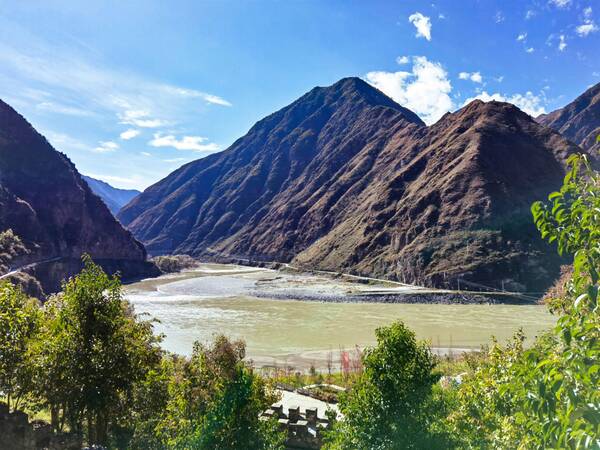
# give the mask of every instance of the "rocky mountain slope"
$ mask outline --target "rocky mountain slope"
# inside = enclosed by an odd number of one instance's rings
[[[117,222],[101,199],[92,192],[70,160],[64,155],[56,151],[28,122],[6,103],[0,101],[0,230],[12,229],[21,239],[27,248],[27,254],[12,262],[12,268],[28,266],[28,270],[41,282],[46,292],[52,292],[58,289],[63,278],[78,270],[82,253],[87,252],[110,272],[118,270],[127,278],[156,273],[156,268],[146,261],[146,252],[143,246]]]
[[[121,208],[135,197],[140,194],[140,191],[133,189],[122,189],[116,188],[105,182],[88,176],[82,175],[83,180],[86,182],[93,192],[101,198],[115,216]]]
[[[329,270],[341,270],[431,285],[456,287],[457,281],[518,290],[541,290],[551,283],[558,272],[559,262],[539,239],[531,221],[530,204],[561,184],[566,156],[579,149],[555,132],[539,124],[511,104],[476,101],[427,128],[418,117],[359,79],[349,78],[325,88],[315,88],[295,102],[257,123],[249,132],[224,152],[187,164],[147,190],[123,208],[118,216],[154,254],[182,253],[216,259],[282,261]]]
[[[596,153],[600,150],[600,143],[596,140],[600,133],[600,82],[589,89],[573,101],[564,107],[537,118],[538,122],[550,127],[588,151]]]

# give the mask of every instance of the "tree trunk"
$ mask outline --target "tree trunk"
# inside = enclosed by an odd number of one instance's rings
[[[93,417],[92,411],[88,411],[87,414],[87,421],[88,433],[87,442],[88,446],[91,446],[96,443],[95,429],[92,417]]]
[[[105,412],[99,411],[96,416],[96,440],[99,445],[106,447],[108,443],[107,433],[108,423]]]

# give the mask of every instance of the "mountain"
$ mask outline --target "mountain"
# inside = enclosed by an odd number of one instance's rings
[[[0,101],[0,230],[12,229],[22,240],[28,250],[28,254],[13,262],[11,269],[23,267],[40,281],[46,293],[57,291],[63,278],[77,271],[81,266],[81,253],[88,253],[109,272],[120,271],[125,279],[156,273],[156,267],[147,262],[145,249],[133,236],[118,223],[101,199],[92,192],[71,161],[64,155],[56,151],[28,122],[6,103]]]
[[[531,221],[530,205],[560,185],[565,169],[565,158],[579,148],[508,103],[475,101],[428,128],[418,117],[361,80],[351,77],[326,88],[316,88],[285,108],[258,122],[249,132],[224,151],[183,166],[148,189],[121,210],[118,217],[153,254],[182,253],[214,259],[290,262],[312,268],[347,271],[439,286],[456,286],[458,279],[487,286],[534,291],[547,287],[557,275],[560,262],[540,239]]]
[[[83,180],[86,181],[91,190],[102,199],[109,209],[115,216],[121,208],[135,197],[140,194],[140,191],[132,189],[122,189],[116,188],[105,182],[88,176],[82,175]]]
[[[600,133],[600,82],[586,91],[572,102],[565,106],[548,114],[539,116],[537,119],[539,123],[550,127],[588,151],[596,153],[600,150],[600,143],[596,140]]]

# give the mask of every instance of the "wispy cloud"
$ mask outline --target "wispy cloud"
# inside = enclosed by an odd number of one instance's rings
[[[481,100],[485,102],[494,101],[506,102],[511,103],[518,107],[523,111],[532,116],[536,117],[546,112],[544,104],[545,100],[543,96],[538,96],[529,91],[524,94],[507,95],[499,93],[490,94],[485,91],[483,91],[476,96],[469,98],[464,101],[463,106],[476,99]]]
[[[150,117],[150,113],[148,111],[140,110],[126,110],[122,113],[118,113],[117,115],[119,118],[121,124],[132,125],[143,128],[156,128],[164,126],[169,125],[169,121],[153,118]]]
[[[141,133],[140,130],[134,129],[132,128],[122,132],[119,135],[122,140],[128,140],[132,139],[136,137]]]
[[[78,116],[82,117],[92,115],[91,112],[83,109],[72,106],[51,102],[47,101],[43,101],[35,105],[37,109],[65,115]]]
[[[454,107],[450,94],[452,87],[446,72],[440,63],[431,61],[424,56],[416,56],[412,58],[413,64],[411,72],[401,71],[395,72],[375,71],[367,73],[365,77],[368,82],[385,93],[397,102],[418,114],[427,124],[433,123]]]
[[[409,16],[408,20],[414,25],[417,31],[416,33],[416,37],[424,37],[427,41],[431,41],[431,30],[432,26],[430,18],[426,16],[419,12],[416,12]]]
[[[559,41],[558,48],[561,52],[565,50],[567,46],[566,40],[565,39],[565,35],[560,35],[559,37]]]
[[[532,47],[528,47],[530,48],[526,48],[525,51],[527,53],[532,53],[536,50]]]
[[[526,37],[527,39],[527,34],[528,33],[524,32],[518,35],[516,39],[518,41],[525,41]]]
[[[0,64],[3,69],[0,75],[0,96],[16,100],[42,113],[81,116],[93,116],[105,121],[120,121],[129,125],[152,128],[181,122],[211,107],[230,107],[231,103],[220,96],[199,90],[154,80],[134,73],[113,69],[99,61],[92,61],[87,53],[78,53],[76,48],[55,47],[28,34],[26,47],[16,48],[5,42],[0,43]]]
[[[483,82],[483,78],[480,72],[471,72],[473,73],[465,72],[460,72],[459,75],[459,79],[464,80],[470,80],[476,83],[482,84],[481,83]]]
[[[400,56],[396,58],[396,63],[400,65],[407,64],[410,62],[410,58],[407,56]]]
[[[108,153],[116,151],[119,147],[120,146],[116,143],[112,141],[101,141],[98,146],[91,150],[96,153]]]
[[[572,0],[549,0],[549,4],[562,9],[571,6],[572,2]]]
[[[173,135],[163,135],[160,133],[155,133],[152,140],[148,142],[149,145],[155,147],[171,147],[180,150],[189,150],[201,152],[212,152],[219,151],[220,147],[215,143],[208,142],[207,137],[195,136],[184,136],[179,139]]]
[[[589,20],[583,24],[576,27],[576,33],[581,37],[585,37],[592,33],[598,32],[599,28],[593,21]]]

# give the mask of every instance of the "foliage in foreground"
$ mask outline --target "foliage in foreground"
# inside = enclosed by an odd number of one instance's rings
[[[459,390],[459,405],[449,421],[464,448],[540,448],[600,448],[600,311],[598,305],[600,258],[600,177],[590,166],[585,156],[575,155],[568,160],[571,168],[560,191],[549,195],[550,204],[536,203],[532,208],[535,222],[543,237],[551,243],[557,242],[559,254],[573,254],[573,274],[566,284],[563,297],[551,301],[551,309],[559,315],[556,327],[549,333],[538,339],[530,350],[523,350],[523,337],[519,335],[505,347],[494,344],[487,359],[468,382]]]
[[[339,406],[344,417],[343,421],[336,422],[326,447],[332,449],[398,449],[441,448],[446,442],[445,435],[435,430],[434,423],[443,409],[443,405],[434,393],[434,388],[441,375],[434,371],[436,360],[427,343],[417,341],[414,333],[401,322],[397,322],[388,327],[383,327],[376,330],[377,346],[366,350],[363,358],[364,372],[349,392],[341,396]]]

